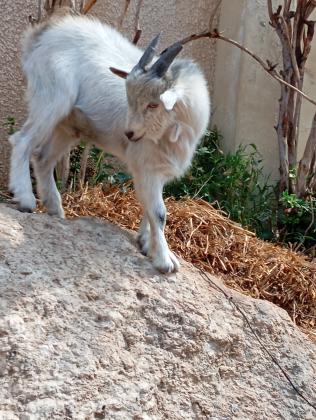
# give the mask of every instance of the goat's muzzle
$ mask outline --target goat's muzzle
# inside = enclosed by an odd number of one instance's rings
[[[125,132],[125,134],[129,141],[130,140],[132,142],[137,142],[142,139],[144,135],[141,136],[137,138],[134,138],[134,132],[132,131],[127,131],[129,132]]]
[[[141,140],[144,136],[143,135],[137,138],[134,138],[128,139],[132,142],[137,142]]]

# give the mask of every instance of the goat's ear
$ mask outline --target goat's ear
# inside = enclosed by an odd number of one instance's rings
[[[170,132],[170,134],[169,141],[173,143],[183,140],[188,141],[194,139],[194,133],[193,129],[189,125],[182,122],[177,122],[172,128]]]
[[[182,98],[182,91],[181,93],[180,89],[176,89],[172,88],[172,89],[166,91],[162,94],[160,95],[160,99],[163,103],[166,110],[169,111],[173,109],[177,101]]]
[[[117,69],[112,67],[109,68],[111,72],[120,77],[124,79],[126,79],[129,74],[129,73],[122,70]]]
[[[181,125],[178,123],[176,123],[172,128],[170,134],[169,141],[173,143],[177,142],[180,136],[182,131],[181,129]]]

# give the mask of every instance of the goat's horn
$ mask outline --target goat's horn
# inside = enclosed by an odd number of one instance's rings
[[[146,49],[143,55],[140,60],[136,66],[136,68],[141,68],[139,69],[145,70],[145,66],[148,65],[153,58],[156,52],[156,49],[159,43],[161,33],[159,33],[151,42],[147,48]]]
[[[160,57],[157,61],[151,68],[151,72],[153,72],[156,76],[160,77],[164,76],[171,64],[175,58],[181,51],[183,49],[183,45],[179,42],[176,42],[169,47],[165,50],[163,52]]]

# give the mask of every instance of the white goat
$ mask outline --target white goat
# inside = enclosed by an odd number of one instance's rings
[[[71,147],[75,145],[81,135],[87,140],[124,161],[132,174],[137,195],[143,207],[144,213],[138,238],[138,242],[143,253],[152,257],[154,266],[162,272],[174,272],[180,267],[177,259],[169,249],[164,234],[166,211],[162,197],[163,187],[165,183],[183,174],[190,164],[193,154],[207,126],[210,112],[210,104],[206,80],[196,64],[188,60],[174,59],[183,47],[178,42],[168,48],[157,58],[155,51],[159,41],[159,34],[150,44],[144,53],[114,29],[94,19],[85,17],[68,15],[30,29],[24,36],[22,62],[27,81],[28,118],[21,130],[9,138],[12,147],[10,186],[21,211],[33,211],[36,206],[30,175],[30,159],[33,164],[37,181],[38,194],[50,214],[64,217],[60,195],[55,184],[53,173],[57,160]]]

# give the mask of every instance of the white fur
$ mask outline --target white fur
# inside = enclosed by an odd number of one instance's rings
[[[143,53],[112,28],[95,20],[82,17],[67,16],[52,22],[45,28],[38,27],[28,31],[25,37],[22,62],[27,81],[28,118],[22,129],[11,137],[12,153],[10,179],[10,187],[22,209],[33,210],[36,205],[30,178],[29,163],[32,157],[38,186],[38,192],[49,213],[64,217],[60,197],[53,178],[53,173],[56,162],[77,140],[73,127],[67,120],[74,110],[79,112],[85,124],[78,123],[78,130],[82,132],[85,138],[126,162],[133,176],[137,194],[144,209],[144,218],[138,238],[143,251],[151,256],[155,267],[164,272],[176,271],[179,266],[177,259],[169,250],[164,234],[165,218],[165,208],[162,197],[163,186],[168,181],[183,174],[190,164],[195,150],[207,126],[210,112],[209,98],[206,81],[198,68],[188,71],[186,61],[175,60],[179,68],[175,79],[171,81],[171,87],[160,95],[160,104],[157,110],[146,110],[148,98],[133,97],[133,89],[140,88],[139,81],[126,82],[110,72],[109,67],[115,67],[130,73]],[[137,142],[129,142],[124,133],[132,128],[143,138]],[[89,134],[82,128],[89,121]],[[148,81],[148,90],[153,85],[159,81]]]

